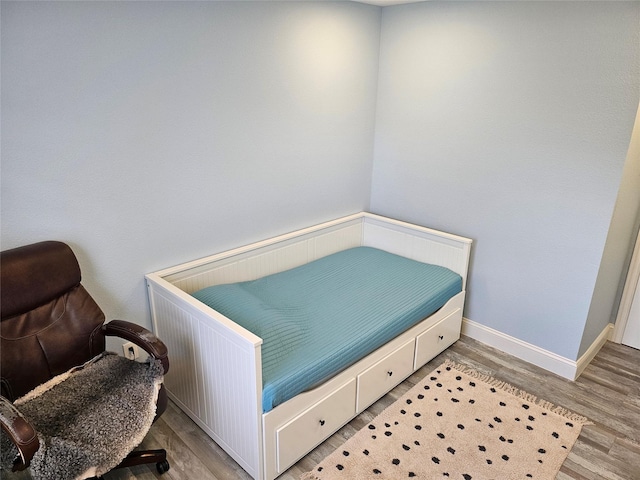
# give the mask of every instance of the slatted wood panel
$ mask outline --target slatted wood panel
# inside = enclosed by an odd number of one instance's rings
[[[441,236],[435,236],[426,229],[422,232],[398,227],[392,228],[384,224],[377,224],[371,219],[364,227],[364,245],[377,248],[422,262],[443,266],[461,274],[464,278],[466,276],[468,257],[460,254],[461,250],[470,250],[470,243],[461,243],[458,237],[449,241]]]
[[[308,471],[427,374],[446,359],[466,364],[476,369],[493,375],[539,397],[573,410],[590,418],[595,424],[584,427],[577,442],[555,480],[640,480],[640,350],[608,342],[576,382],[571,382],[464,336],[458,342],[420,369],[309,454],[279,478],[283,480],[297,480],[303,472]],[[168,410],[154,425],[143,445],[148,448],[168,448],[171,470],[162,476],[157,475],[154,468],[144,466],[112,472],[105,476],[105,480],[149,480],[159,478],[166,480],[250,480],[249,476],[205,434],[171,403]],[[5,478],[30,478],[23,475],[9,475]]]
[[[359,222],[355,224],[349,224],[328,228],[326,233],[302,235],[300,238],[286,239],[264,247],[258,255],[252,250],[243,253],[244,248],[234,250],[220,254],[224,259],[218,260],[213,268],[208,263],[176,274],[168,275],[164,278],[182,290],[190,294],[203,288],[214,285],[251,280],[299,266],[336,252],[361,245],[362,239],[362,226]]]

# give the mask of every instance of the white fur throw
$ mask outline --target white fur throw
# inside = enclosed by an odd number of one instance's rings
[[[31,423],[38,432],[40,447],[32,459],[30,469],[34,480],[54,479],[63,480],[73,480],[102,475],[115,467],[144,439],[155,417],[157,396],[163,376],[163,368],[159,361],[152,360],[142,363],[129,360],[110,352],[105,352],[84,365],[56,377],[17,400],[13,403]],[[2,438],[2,469],[10,470],[17,451],[13,445],[7,451],[7,438]]]

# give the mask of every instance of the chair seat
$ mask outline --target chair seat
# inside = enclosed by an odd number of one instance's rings
[[[110,352],[105,352],[83,365],[53,378],[15,401],[15,405],[37,430],[41,446],[31,461],[31,474],[34,479],[79,479],[102,475],[115,467],[144,439],[154,419],[159,388],[163,378],[163,368],[160,361],[151,359],[144,363],[129,360]],[[14,451],[9,454],[3,447],[3,461],[9,456],[11,462],[17,450],[11,445]]]

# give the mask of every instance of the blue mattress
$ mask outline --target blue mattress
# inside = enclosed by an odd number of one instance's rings
[[[443,267],[422,263],[370,247],[358,247],[336,253],[293,269],[271,275],[252,281],[212,286],[195,292],[193,296],[262,338],[263,410],[267,412],[279,404],[324,381],[365,356],[436,311],[462,289],[462,280],[459,275]]]

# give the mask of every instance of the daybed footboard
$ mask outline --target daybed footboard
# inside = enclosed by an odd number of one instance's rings
[[[261,403],[262,378],[261,361],[261,339],[222,318],[214,310],[202,305],[193,305],[194,299],[188,295],[166,289],[150,280],[149,293],[156,332],[162,332],[163,340],[172,354],[172,374],[164,379],[169,397],[186,413],[254,478],[260,478],[259,466],[262,462]]]
[[[348,421],[434,356],[459,338],[471,240],[366,213],[360,213],[157,272],[146,275],[154,329],[163,338],[172,356],[172,368],[164,381],[170,398],[245,469],[255,479],[272,480]],[[193,298],[190,293],[211,285],[250,280],[291,268],[345,249],[361,245],[374,247],[417,260],[447,267],[463,277],[463,290],[433,315],[318,387],[295,397],[263,415],[262,401],[261,339],[216,311]]]

